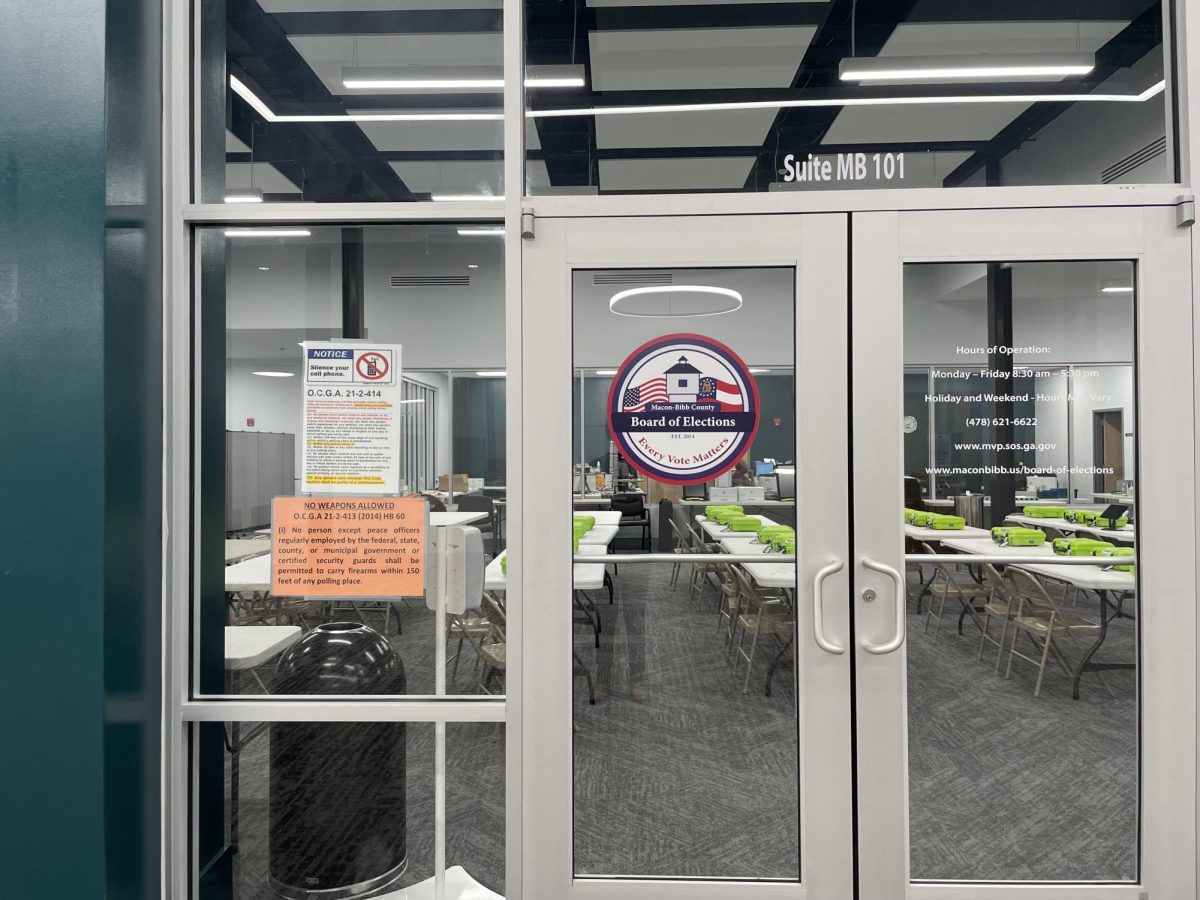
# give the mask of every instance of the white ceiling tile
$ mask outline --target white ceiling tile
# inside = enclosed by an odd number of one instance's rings
[[[657,113],[630,115],[602,115],[596,117],[597,146],[602,149],[709,146],[749,146],[762,144],[778,111],[774,109],[752,109],[675,113]]]
[[[396,66],[411,67],[416,71],[428,67],[440,68],[494,66],[502,66],[502,35],[498,33],[472,34],[305,35],[288,36],[289,40],[332,94],[349,97],[380,92],[369,90],[348,90],[342,86],[341,71],[344,66],[380,67]]]
[[[448,5],[455,10],[464,9],[501,9],[503,0],[455,0],[450,5],[445,0],[259,0],[260,6],[269,13],[376,11],[446,9]]]
[[[245,153],[250,152],[250,147],[240,140],[230,131],[226,130],[226,153]]]
[[[929,142],[959,140],[988,140],[1029,107],[1027,103],[980,103],[976,104],[942,104],[844,107],[822,141],[827,144],[911,142]],[[796,148],[796,152],[805,152],[808,148]]]
[[[418,193],[428,193],[436,190],[444,193],[502,195],[501,182],[502,163],[498,161],[457,160],[453,161],[394,161],[389,163],[409,189]]]
[[[300,188],[270,163],[226,163],[226,188],[253,188],[261,190],[265,193],[300,193]]]
[[[998,21],[994,22],[978,22],[902,23],[897,26],[881,50],[879,56],[973,55],[985,53],[1008,54],[1014,53],[1029,54],[1066,52],[1093,52],[1106,43],[1129,23],[1122,21],[1022,21]]]
[[[432,151],[489,149],[500,150],[503,146],[503,123],[499,121],[427,121],[423,122],[362,122],[358,123],[365,134],[379,150],[411,150]]]
[[[590,33],[591,76],[594,89],[600,91],[676,90],[727,88],[785,88],[790,86],[816,29],[814,25],[793,27],[598,31]]]
[[[596,8],[615,7],[660,7],[739,4],[752,5],[761,4],[764,0],[587,0],[587,6]],[[816,3],[827,4],[831,0],[771,0],[777,2],[798,4],[803,3]]]
[[[629,160],[600,160],[599,165],[601,189],[606,191],[687,190],[736,190],[742,187],[756,158],[750,157],[729,157],[725,158],[704,158]]]

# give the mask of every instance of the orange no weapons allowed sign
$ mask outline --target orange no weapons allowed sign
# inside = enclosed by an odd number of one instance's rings
[[[426,539],[426,510],[423,498],[303,497],[282,497],[273,499],[273,549],[272,558],[273,594],[284,596],[418,596],[424,593],[424,558]]]

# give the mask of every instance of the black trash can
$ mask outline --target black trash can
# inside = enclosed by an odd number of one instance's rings
[[[290,900],[336,900],[380,891],[399,878],[407,868],[406,817],[406,731],[404,723],[288,723],[275,723],[270,731],[269,884],[274,893]],[[361,623],[330,623],[319,626],[285,651],[276,666],[279,694],[402,694],[406,683],[402,661],[382,635]]]

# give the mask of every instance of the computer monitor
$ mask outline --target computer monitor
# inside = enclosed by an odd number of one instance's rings
[[[755,475],[758,477],[774,474],[775,470],[775,465],[773,461],[768,461],[764,460],[755,462]]]
[[[796,499],[796,491],[795,466],[775,466],[775,475],[777,479],[779,500]]]
[[[683,499],[705,499],[706,495],[706,484],[702,482],[697,484],[689,484],[683,486]]]

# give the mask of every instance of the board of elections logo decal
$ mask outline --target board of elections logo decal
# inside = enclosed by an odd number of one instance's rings
[[[692,484],[708,481],[731,469],[748,452],[758,427],[759,399],[756,385],[744,362],[727,346],[703,335],[682,333],[663,336],[640,346],[622,363],[610,387],[608,399],[609,430],[626,461],[648,477],[670,484]]]

